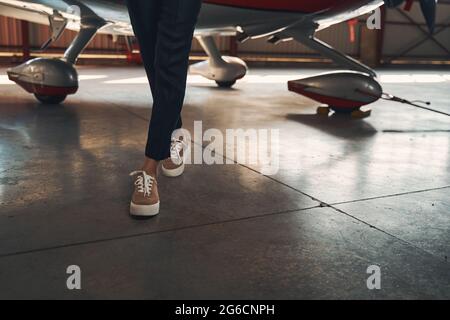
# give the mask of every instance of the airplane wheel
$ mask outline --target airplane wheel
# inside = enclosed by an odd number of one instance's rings
[[[335,113],[340,114],[345,114],[349,115],[354,111],[359,109],[355,108],[356,109],[347,108],[331,107],[331,111],[332,109]]]
[[[66,99],[67,95],[62,95],[50,96],[35,94],[36,99],[42,103],[45,104],[51,104],[53,105],[62,103],[65,99]]]
[[[233,81],[216,81],[217,85],[221,88],[231,88],[236,82],[236,80],[231,80]]]

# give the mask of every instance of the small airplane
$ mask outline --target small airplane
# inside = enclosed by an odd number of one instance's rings
[[[209,59],[190,66],[190,73],[201,75],[216,82],[220,87],[230,87],[245,76],[248,70],[246,63],[237,57],[222,56],[213,38],[217,35],[235,35],[239,41],[261,38],[267,38],[268,42],[275,44],[286,41],[297,41],[329,58],[349,71],[332,73],[289,82],[289,90],[309,97],[319,102],[325,103],[329,106],[319,109],[319,113],[328,113],[332,110],[339,112],[349,112],[364,117],[370,115],[362,112],[359,108],[383,97],[382,89],[376,79],[376,72],[372,69],[351,57],[340,52],[315,37],[316,32],[342,22],[370,13],[381,6],[396,7],[406,3],[412,6],[413,0],[220,0],[204,0],[196,29],[195,36],[209,57]],[[97,33],[130,38],[133,34],[126,6],[124,0],[0,0],[0,15],[42,24],[50,25],[51,37],[43,46],[43,50],[61,36],[65,29],[77,31],[77,35],[61,59],[37,58],[8,70],[9,78],[44,103],[57,104],[63,102],[68,95],[76,93],[78,89],[78,75],[74,66],[79,56]],[[437,0],[419,0],[421,8],[431,32],[434,30]]]

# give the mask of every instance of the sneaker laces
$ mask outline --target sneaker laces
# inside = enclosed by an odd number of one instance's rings
[[[135,187],[136,185],[138,193],[143,193],[145,197],[150,197],[152,192],[153,186],[156,182],[155,178],[150,175],[149,175],[144,171],[135,171],[130,174],[130,176],[138,176],[135,182]]]
[[[171,147],[170,150],[171,158],[172,162],[176,165],[180,165],[184,162],[184,158],[181,154],[181,150],[182,152],[186,147],[187,149],[187,145],[184,141],[177,139],[172,139]]]

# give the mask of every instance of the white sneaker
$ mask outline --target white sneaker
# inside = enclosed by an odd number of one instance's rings
[[[184,172],[185,168],[184,157],[184,150],[187,146],[185,142],[181,140],[173,139],[172,141],[170,153],[171,153],[171,157],[167,159],[162,162],[162,172],[165,176],[170,177],[176,177],[181,176]]]

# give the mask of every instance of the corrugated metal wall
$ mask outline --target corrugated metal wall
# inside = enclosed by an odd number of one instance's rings
[[[105,35],[97,35],[94,39],[90,44],[88,48],[91,49],[106,51],[116,51],[123,50],[123,42],[119,41],[116,43],[113,42],[112,37]],[[48,26],[32,24],[30,27],[30,41],[32,47],[39,47],[46,42],[49,37],[49,30]],[[59,48],[64,48],[68,47],[76,35],[75,32],[66,30],[58,41],[52,46]]]
[[[218,47],[222,52],[226,52],[229,51],[230,47],[230,42],[228,37],[217,37],[216,40]],[[199,43],[195,40],[194,39],[192,50],[195,52],[201,52],[203,51]]]
[[[21,26],[20,22],[14,19],[10,19],[0,16],[0,46],[12,46],[14,47],[22,45],[21,36]]]
[[[21,33],[21,24],[18,20],[1,16],[0,17],[0,47],[11,47],[13,48],[22,46]],[[105,35],[98,35],[90,44],[88,48],[91,49],[105,51],[124,51],[124,41],[113,42],[112,37]],[[49,39],[50,34],[48,26],[29,23],[30,44],[32,48],[38,48]],[[77,33],[67,30],[66,30],[60,39],[51,46],[51,48],[67,48],[70,44]]]

